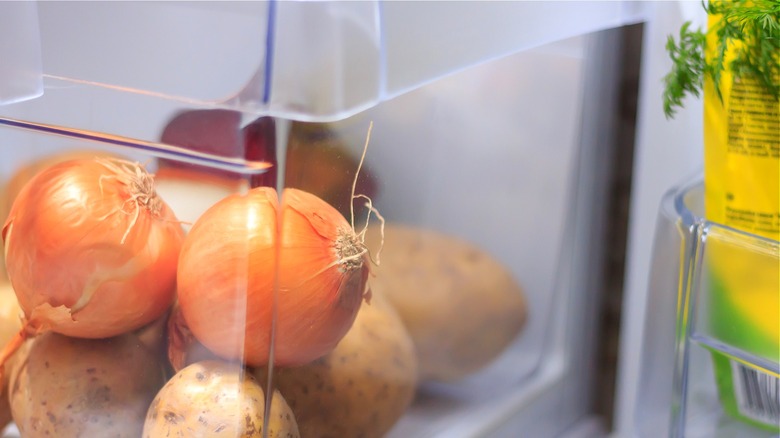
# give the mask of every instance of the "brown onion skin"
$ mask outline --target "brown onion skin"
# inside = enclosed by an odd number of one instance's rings
[[[351,327],[366,291],[366,283],[369,272],[368,256],[362,255],[356,268],[346,271],[334,261],[338,259],[333,245],[340,232],[352,230],[344,218],[331,206],[315,196],[299,190],[284,190],[281,228],[277,230],[279,204],[275,190],[260,186],[243,195],[233,195],[216,204],[197,221],[185,240],[179,262],[178,279],[178,301],[184,319],[195,338],[216,354],[227,359],[240,359],[251,365],[266,365],[269,361],[272,319],[275,307],[277,312],[273,356],[275,365],[297,365],[307,363],[330,352]],[[276,301],[277,271],[279,292]],[[276,245],[278,235],[282,245]]]
[[[3,229],[8,275],[27,319],[39,331],[49,330],[73,337],[102,338],[114,336],[140,327],[160,317],[170,306],[175,295],[176,266],[184,232],[170,208],[163,202],[157,217],[142,208],[125,242],[121,242],[134,217],[134,210],[127,206],[124,212],[115,210],[129,198],[128,191],[119,184],[104,179],[99,185],[100,176],[110,174],[103,165],[94,160],[82,159],[63,162],[47,168],[31,180],[18,195]]]

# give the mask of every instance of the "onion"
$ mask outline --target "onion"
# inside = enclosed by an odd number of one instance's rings
[[[179,261],[178,274],[178,303],[187,326],[197,340],[217,355],[227,359],[239,359],[251,365],[267,365],[272,354],[275,365],[295,365],[307,363],[330,352],[351,327],[363,299],[370,297],[367,285],[370,259],[361,234],[357,234],[337,210],[316,196],[297,189],[285,189],[280,210],[276,190],[266,187],[257,187],[244,194],[233,194],[208,209],[194,225],[185,239]],[[273,338],[271,328],[275,312],[276,318]]]
[[[38,173],[44,169],[59,162],[80,158],[111,157],[118,158],[106,152],[98,150],[80,149],[69,150],[49,155],[18,167],[14,169],[14,172],[5,185],[0,184],[0,224],[4,223],[13,201],[26,183]],[[0,280],[7,279],[5,272],[5,264],[3,260],[3,255],[0,251]]]
[[[192,334],[183,318],[180,307],[176,301],[173,306],[167,321],[167,356],[170,364],[174,372],[178,372],[185,367],[190,364],[204,360],[219,360],[220,358],[201,344]]]
[[[71,160],[53,165],[39,173],[25,185],[14,202],[8,218],[2,230],[8,275],[27,320],[20,338],[50,330],[69,336],[85,338],[106,338],[139,328],[161,316],[170,306],[175,294],[176,266],[184,234],[175,216],[155,192],[153,178],[138,164],[120,160],[96,158]],[[16,348],[9,344],[0,357],[2,362]]]
[[[73,149],[51,154],[32,161],[15,169],[4,190],[7,197],[6,201],[6,205],[0,205],[0,210],[10,210],[12,204],[16,197],[22,189],[32,178],[43,170],[58,163],[78,159],[92,159],[97,158],[120,159],[118,155],[99,150],[81,149]],[[1,218],[5,221],[5,216]]]

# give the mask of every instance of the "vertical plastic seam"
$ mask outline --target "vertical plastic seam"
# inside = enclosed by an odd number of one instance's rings
[[[378,78],[378,88],[378,101],[384,101],[387,94],[387,59],[386,38],[384,26],[383,13],[383,0],[377,0],[376,3],[375,25],[377,30],[378,38],[378,58],[379,67]]]
[[[262,101],[264,105],[268,105],[271,98],[271,88],[273,72],[274,58],[275,53],[274,51],[276,20],[277,0],[268,0],[268,16],[266,37],[265,44],[265,52],[264,81],[263,88],[264,86]]]
[[[695,290],[698,286],[704,247],[707,231],[701,221],[697,221],[692,225],[688,227],[689,231],[688,236],[690,240],[686,245],[691,253],[691,257],[688,263],[683,263],[684,279],[680,284],[684,289],[679,291],[683,296],[681,302],[682,307],[678,308],[677,333],[677,342],[675,362],[674,387],[672,421],[670,425],[670,436],[677,438],[685,437],[688,394],[688,376],[690,364],[690,338],[695,316],[694,312],[696,297]]]

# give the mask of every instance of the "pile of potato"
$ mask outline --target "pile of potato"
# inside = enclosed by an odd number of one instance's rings
[[[76,339],[53,333],[46,333],[27,340],[6,365],[3,402],[10,402],[10,406],[0,404],[0,416],[5,426],[13,419],[23,437],[63,436],[112,437],[261,437],[266,416],[269,437],[345,437],[352,436],[381,437],[391,429],[412,402],[417,384],[417,360],[412,341],[395,310],[381,295],[376,294],[370,304],[362,307],[351,330],[331,353],[305,366],[274,369],[270,408],[265,412],[268,369],[253,369],[209,355],[200,345],[192,345],[198,352],[176,373],[166,359],[164,325],[157,322],[139,331],[107,339]],[[19,330],[20,312],[9,285],[3,285],[2,315],[0,326],[4,343]]]
[[[522,331],[527,315],[523,291],[503,265],[470,243],[431,230],[389,223],[382,229],[372,225],[367,234],[367,245],[375,255],[381,245],[380,266],[373,266],[369,284],[373,296],[369,304],[364,302],[351,329],[332,352],[304,366],[272,369],[270,390],[268,368],[253,368],[218,358],[191,338],[178,362],[169,361],[170,319],[180,317],[174,307],[165,317],[137,331],[106,339],[76,339],[49,332],[28,339],[4,366],[0,390],[0,428],[14,421],[23,437],[55,436],[122,437],[261,437],[265,429],[271,437],[381,437],[388,433],[409,409],[421,384],[428,382],[453,382],[475,373],[496,359]],[[20,329],[22,316],[10,285],[0,276],[0,344],[5,345]],[[184,204],[198,201],[197,193],[175,201]],[[175,195],[183,196],[187,184],[175,190]]]
[[[375,270],[375,277],[370,280],[372,291],[386,295],[400,315],[413,340],[419,359],[419,381],[454,382],[478,371],[496,359],[520,333],[527,320],[527,306],[523,291],[506,267],[484,251],[464,240],[435,231],[401,224],[389,224],[384,227],[383,237],[379,227],[372,227],[367,234],[368,248],[382,248],[379,265]]]

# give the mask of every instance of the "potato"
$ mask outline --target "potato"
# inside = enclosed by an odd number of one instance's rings
[[[265,394],[259,382],[240,365],[223,361],[202,361],[187,366],[179,371],[158,393],[149,408],[143,432],[143,438],[170,437],[209,437],[242,438],[263,437]],[[268,437],[294,438],[300,437],[294,415],[278,391],[274,391],[268,425]]]
[[[419,359],[420,380],[449,382],[458,380],[482,368],[497,358],[520,333],[527,319],[527,308],[523,291],[506,267],[477,247],[459,239],[430,230],[395,224],[387,224],[384,229],[384,245],[380,254],[380,265],[374,269],[375,277],[369,279],[371,290],[385,294],[398,311],[414,342]],[[367,232],[367,244],[374,252],[379,248],[380,236],[378,227],[374,226]]]
[[[138,338],[138,341],[154,355],[158,357],[164,357],[167,349],[167,323],[170,312],[170,309],[157,319],[131,332],[134,335]]]
[[[356,437],[367,438],[383,436],[388,432],[407,409],[413,399],[416,385],[416,359],[412,342],[396,312],[381,295],[374,294],[369,304],[363,304],[351,329],[331,353],[305,366],[290,368],[276,368],[272,383],[285,397],[295,414],[301,434],[305,438]],[[259,380],[267,377],[266,368],[259,368],[254,371]]]
[[[18,304],[14,291],[8,283],[4,283],[0,278],[0,348],[4,347],[21,328],[21,316],[24,314]],[[12,420],[11,410],[9,402],[8,392],[9,372],[3,372],[0,382],[0,430],[6,427]]]
[[[347,140],[343,138],[336,124],[304,122],[293,122],[289,133],[285,177],[285,187],[298,188],[316,195],[334,207],[346,217],[350,218],[351,190],[360,157],[352,155],[348,147]],[[357,180],[356,193],[374,197],[378,192],[379,184],[368,163],[364,163]]]
[[[137,437],[141,434],[147,409],[155,394],[164,383],[163,369],[159,360],[132,334],[97,340],[71,338],[50,332],[29,340],[14,356],[10,364],[10,399],[13,418],[23,437]]]

